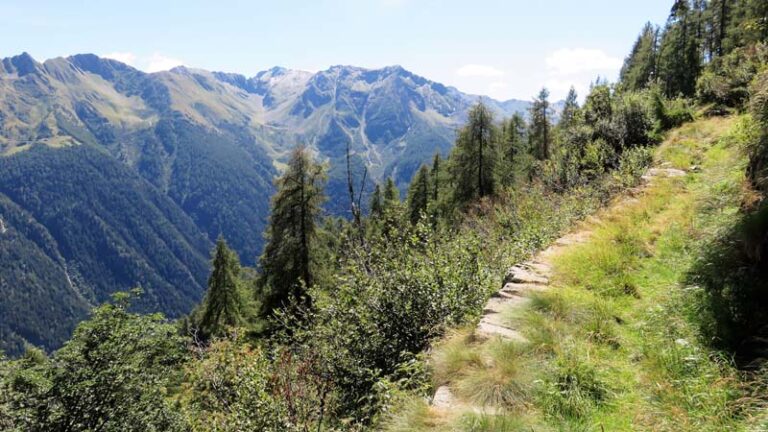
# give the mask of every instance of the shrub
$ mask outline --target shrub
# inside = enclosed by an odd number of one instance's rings
[[[192,430],[209,431],[273,430],[282,425],[283,411],[269,392],[270,376],[268,360],[259,349],[253,349],[244,344],[228,339],[214,341],[201,355],[199,360],[188,365],[182,398],[184,410],[188,416]]]
[[[716,57],[698,79],[696,85],[696,91],[697,99],[701,102],[715,104],[716,106],[743,109],[750,96],[750,83],[760,69],[760,65],[768,61],[768,48],[763,44],[758,44],[754,46],[738,48],[724,56]]]
[[[3,390],[10,392],[11,404],[16,406],[13,422],[21,430],[81,430],[170,431],[185,430],[184,420],[171,406],[166,398],[167,390],[175,376],[174,372],[183,359],[185,340],[176,335],[176,328],[159,315],[138,315],[127,312],[134,296],[126,293],[115,294],[114,302],[95,309],[92,318],[78,326],[71,340],[48,361],[38,354],[21,360],[16,365],[9,381],[3,384]]]
[[[692,108],[687,100],[681,98],[669,100],[665,99],[661,92],[656,89],[652,91],[652,104],[655,121],[655,133],[659,133],[679,126],[687,122],[693,121],[694,117]]]

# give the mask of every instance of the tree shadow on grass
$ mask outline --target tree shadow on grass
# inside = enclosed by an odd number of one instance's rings
[[[744,216],[741,221],[725,233],[706,245],[702,254],[687,275],[687,282],[700,288],[697,292],[702,298],[694,309],[694,319],[700,323],[703,336],[711,341],[712,347],[730,352],[740,368],[753,369],[768,361],[768,203],[764,203],[758,210]]]

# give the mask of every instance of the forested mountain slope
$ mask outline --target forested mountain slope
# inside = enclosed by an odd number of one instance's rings
[[[186,313],[200,300],[208,271],[208,256],[211,243],[188,216],[169,198],[147,183],[137,174],[107,154],[88,146],[78,146],[59,149],[39,145],[14,157],[0,158],[0,206],[3,224],[0,234],[2,244],[0,264],[0,335],[0,348],[9,353],[21,352],[25,342],[51,349],[56,348],[93,306],[109,300],[112,293],[140,286],[146,291],[137,308],[147,311],[163,310],[172,317]]]

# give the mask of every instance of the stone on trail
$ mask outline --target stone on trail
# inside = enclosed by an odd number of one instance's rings
[[[527,340],[522,334],[515,330],[492,321],[487,315],[481,320],[476,329],[476,333],[478,336],[487,338],[494,337],[499,337],[502,339],[511,341],[526,342]]]
[[[438,387],[432,400],[432,406],[436,408],[443,409],[448,409],[456,405],[456,399],[449,387],[445,385]]]
[[[518,265],[510,268],[504,282],[507,283],[516,283],[539,284],[545,285],[549,282],[547,278],[527,269],[526,269]]]

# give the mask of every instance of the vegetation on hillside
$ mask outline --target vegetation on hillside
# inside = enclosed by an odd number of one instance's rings
[[[495,119],[482,100],[472,109],[450,155],[418,169],[403,201],[392,177],[375,187],[367,218],[359,210],[366,179],[348,171],[350,220],[322,216],[324,168],[299,147],[277,183],[265,250],[256,269],[242,268],[223,240],[217,243],[206,297],[192,315],[173,325],[158,315],[144,316],[130,312],[128,294],[95,309],[92,319],[79,325],[69,343],[49,357],[30,347],[21,359],[0,361],[0,426],[5,430],[359,430],[374,427],[412,430],[440,426],[470,430],[582,429],[715,430],[762,425],[751,417],[760,401],[750,392],[761,388],[760,374],[746,376],[714,348],[733,349],[761,333],[765,296],[751,281],[762,280],[766,233],[764,204],[767,137],[765,42],[768,35],[768,12],[763,0],[741,0],[730,2],[676,0],[664,29],[646,25],[626,61],[619,84],[596,81],[580,107],[575,92],[570,92],[560,123],[553,124],[546,88],[534,99],[529,118]],[[536,296],[533,309],[519,318],[530,344],[496,343],[477,345],[467,336],[441,343],[431,362],[424,353],[447,329],[473,324],[486,300],[500,285],[503,269],[526,258],[621,191],[636,186],[651,158],[651,146],[680,124],[657,153],[659,159],[692,172],[684,179],[664,180],[595,229],[595,240],[560,259],[556,281],[562,289]],[[446,425],[431,417],[424,400],[437,380],[456,383],[465,397],[502,409],[501,415],[470,414]],[[724,119],[684,125],[699,116],[741,112],[751,109],[726,135]],[[739,262],[738,272],[723,263]]]
[[[5,229],[0,235],[3,246],[0,252],[0,313],[3,317],[0,327],[0,347],[9,354],[20,355],[28,342],[48,350],[58,348],[70,336],[76,324],[87,316],[92,306],[108,301],[113,293],[130,289],[140,280],[145,292],[135,306],[144,311],[163,310],[175,318],[187,312],[199,301],[207,273],[206,255],[211,244],[189,217],[169,199],[119,162],[97,150],[86,146],[58,149],[40,146],[11,158],[0,158],[0,206]]]

